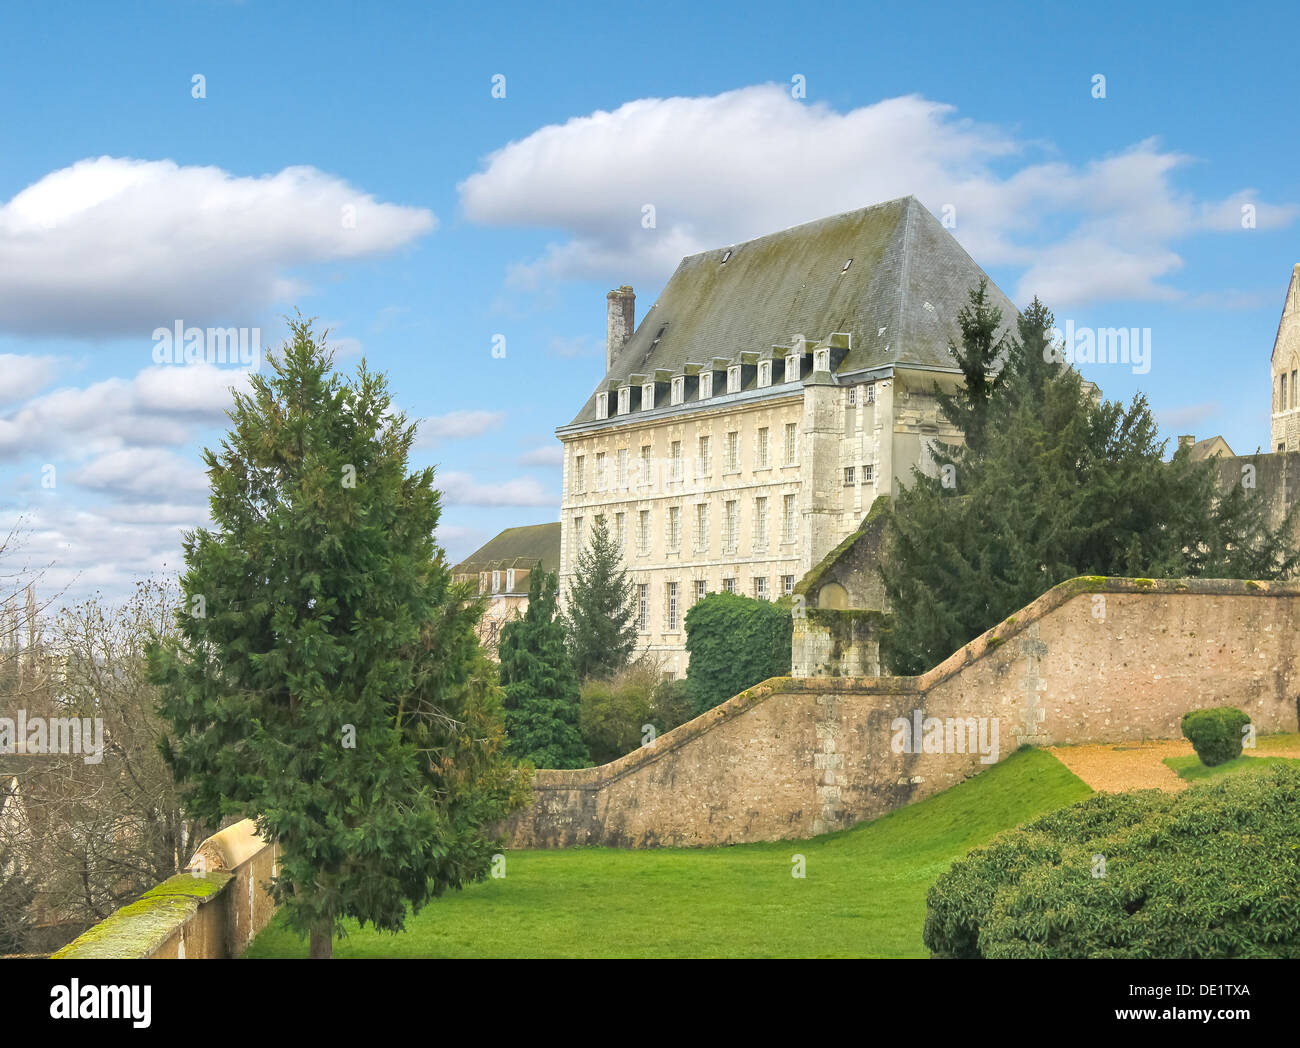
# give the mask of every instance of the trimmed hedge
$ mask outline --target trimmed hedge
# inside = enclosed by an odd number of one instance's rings
[[[1300,768],[1288,765],[1273,767],[1268,774],[1233,777],[1175,794],[1155,790],[1097,795],[1000,836],[953,865],[929,890],[923,938],[935,958],[1300,958]]]
[[[691,607],[685,618],[686,646],[689,656],[687,672],[687,690],[696,714],[702,713],[768,678],[790,676],[792,655],[792,605],[788,598],[771,602],[723,592],[707,595]]]
[[[1213,767],[1241,756],[1243,739],[1242,729],[1251,722],[1249,716],[1241,710],[1231,707],[1214,708],[1190,711],[1183,716],[1181,724],[1182,733],[1192,744],[1195,751],[1204,765]]]

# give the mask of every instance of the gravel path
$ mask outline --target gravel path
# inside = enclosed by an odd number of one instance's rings
[[[1050,752],[1095,791],[1117,792],[1136,789],[1157,788],[1177,792],[1191,785],[1162,762],[1166,757],[1191,755],[1195,752],[1188,741],[1180,739],[1114,744],[1088,744],[1050,748]],[[1300,758],[1300,734],[1286,734],[1260,737],[1255,748],[1243,751],[1246,756],[1274,756]]]

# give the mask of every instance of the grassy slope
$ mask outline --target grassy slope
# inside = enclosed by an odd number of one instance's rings
[[[1279,763],[1300,764],[1300,760],[1276,756],[1265,756],[1257,757],[1245,755],[1212,767],[1204,766],[1196,755],[1165,758],[1163,762],[1185,780],[1197,783],[1213,780],[1223,776],[1238,774],[1259,774],[1267,771],[1270,766]]]
[[[927,889],[951,862],[1000,831],[1087,796],[1090,789],[1044,750],[1025,750],[942,794],[848,831],[809,840],[706,849],[621,850],[598,848],[508,853],[505,879],[482,882],[430,904],[397,937],[355,929],[334,947],[338,957],[926,957],[921,938]],[[248,957],[306,956],[306,945],[277,918],[254,942]],[[805,879],[790,876],[795,853],[806,859]]]

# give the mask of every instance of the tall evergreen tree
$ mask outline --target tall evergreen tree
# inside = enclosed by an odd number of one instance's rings
[[[882,637],[882,652],[893,673],[922,673],[1056,584],[1078,575],[1277,578],[1300,562],[1289,520],[1270,529],[1264,501],[1241,484],[1220,492],[1213,461],[1194,463],[1182,449],[1168,462],[1146,399],[1139,394],[1127,405],[1095,400],[1075,370],[1055,364],[1049,346],[1052,315],[1036,300],[1019,321],[1019,339],[1011,340],[993,395],[962,410],[984,413],[984,439],[978,447],[936,449],[934,459],[957,464],[953,489],[917,469],[891,509],[887,538],[891,551],[880,569],[892,611],[892,628]]]
[[[175,735],[163,748],[193,812],[215,825],[230,814],[255,817],[260,832],[282,849],[271,891],[293,927],[311,938],[311,957],[328,957],[345,916],[384,930],[401,931],[408,909],[486,872],[496,845],[482,829],[521,801],[519,771],[506,761],[500,697],[483,671],[473,630],[482,604],[454,581],[433,536],[441,514],[432,469],[406,473],[416,427],[391,414],[385,379],[361,365],[354,379],[342,380],[306,320],[290,321],[292,341],[267,359],[273,373],[253,375],[251,392],[234,395],[231,430],[217,452],[205,451],[215,528],[187,533],[178,636],[150,646],[150,677],[163,693],[159,711]]]
[[[622,552],[609,533],[605,518],[597,516],[589,545],[579,551],[575,572],[568,594],[567,624],[574,666],[580,680],[596,677],[609,677],[627,665],[636,644],[635,605],[632,584],[623,565]]]
[[[966,448],[975,454],[981,453],[984,445],[988,405],[998,388],[1003,360],[1011,347],[1007,332],[1002,332],[1002,313],[988,300],[988,279],[983,279],[978,286],[968,292],[969,303],[959,311],[957,319],[961,335],[961,344],[950,343],[950,351],[962,374],[963,385],[956,394],[937,393],[938,405],[944,417],[964,434]]]
[[[557,611],[557,575],[543,571],[539,563],[530,574],[528,607],[523,617],[507,623],[502,629],[499,650],[501,678],[505,694],[506,727],[511,754],[540,768],[575,768],[590,765],[590,758],[580,732],[580,695],[578,681],[566,644],[564,624]]]

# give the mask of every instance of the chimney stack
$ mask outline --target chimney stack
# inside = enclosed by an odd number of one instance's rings
[[[611,370],[616,355],[631,337],[635,330],[635,295],[632,286],[624,285],[607,293],[607,373]]]

